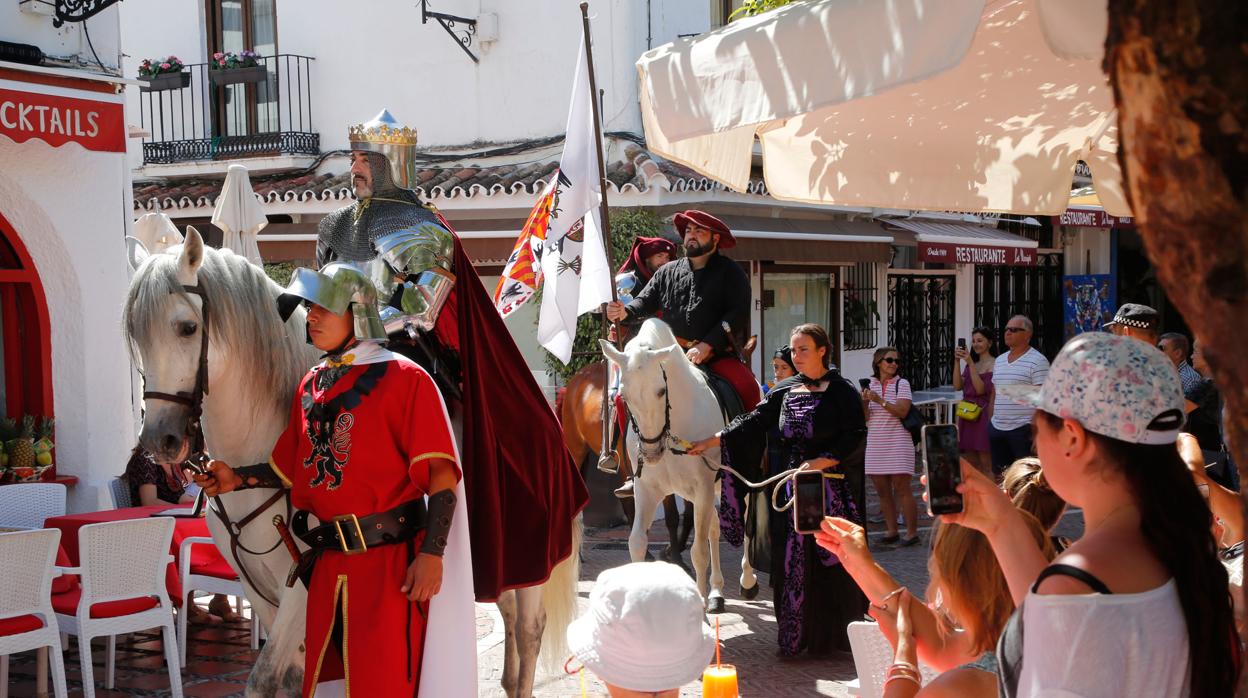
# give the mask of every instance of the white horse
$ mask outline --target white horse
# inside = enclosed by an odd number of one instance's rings
[[[723,579],[719,554],[720,525],[715,505],[717,469],[709,463],[719,463],[718,448],[699,456],[672,453],[672,439],[701,439],[713,434],[725,426],[718,403],[704,373],[689,362],[667,323],[654,318],[646,320],[622,353],[604,340],[599,341],[604,355],[621,369],[621,392],[636,427],[627,434],[627,452],[635,465],[635,517],[628,541],[632,562],[645,559],[648,527],[664,497],[673,493],[694,504],[695,527],[691,547],[691,560],[699,590],[706,601],[708,612],[718,613],[724,610]],[[742,590],[757,592],[757,583],[747,560],[743,558]]]
[[[198,232],[189,227],[185,243],[159,255],[148,255],[136,241],[131,243],[131,262],[137,269],[129,290],[124,319],[125,332],[143,370],[146,391],[173,394],[194,392],[203,331],[208,331],[208,378],[201,421],[207,450],[213,457],[238,466],[265,462],[284,427],[299,380],[315,362],[318,352],[306,343],[306,315],[300,309],[284,324],[275,308],[282,288],[242,257],[205,246]],[[270,637],[248,679],[248,696],[272,696],[282,692],[299,693],[303,672],[306,590],[301,583],[284,587],[292,562],[270,522],[275,514],[288,514],[283,497],[240,531],[241,554],[232,556],[229,531],[214,514],[207,517],[214,540],[236,570],[243,569],[247,594]],[[564,653],[566,627],[575,614],[580,524],[574,528],[573,554],[557,567],[544,585],[506,592],[498,601],[506,626],[507,652],[502,686],[510,697],[530,697],[540,649],[550,665]],[[140,442],[157,460],[176,462],[188,456],[190,408],[171,400],[147,400]],[[276,491],[260,489],[225,494],[219,499],[234,522],[263,505]],[[208,323],[204,323],[203,304],[208,303]],[[275,609],[266,598],[280,601]]]

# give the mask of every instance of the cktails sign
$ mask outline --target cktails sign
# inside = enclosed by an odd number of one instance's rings
[[[979,264],[990,265],[1035,266],[1037,262],[1036,250],[1032,248],[944,243],[918,242],[918,261],[951,264]]]
[[[123,104],[0,89],[0,134],[21,143],[32,138],[37,138],[56,148],[69,142],[77,142],[88,150],[108,152],[124,152],[126,147]]]

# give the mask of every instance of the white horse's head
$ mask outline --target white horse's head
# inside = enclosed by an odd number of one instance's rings
[[[292,331],[283,331],[274,300],[281,289],[258,268],[242,257],[208,247],[194,228],[188,228],[185,242],[160,254],[149,255],[132,245],[129,259],[139,265],[129,287],[122,325],[133,355],[144,374],[144,391],[190,397],[196,385],[204,328],[203,304],[208,303],[208,395],[216,387],[236,397],[239,384],[253,391],[257,404],[238,404],[233,407],[244,416],[270,409],[287,410],[295,382],[306,366],[294,366],[303,361],[299,347],[302,342],[291,342]],[[140,445],[158,461],[177,462],[189,455],[188,428],[192,410],[188,404],[153,397],[146,400]],[[203,295],[188,292],[185,288],[199,285]]]
[[[639,450],[642,457],[652,462],[661,458],[667,446],[671,430],[671,418],[672,400],[680,397],[669,395],[669,375],[676,370],[689,370],[690,366],[682,350],[674,343],[656,349],[644,331],[628,343],[622,352],[605,340],[600,340],[600,345],[605,356],[621,370],[621,394],[627,404],[640,436]]]

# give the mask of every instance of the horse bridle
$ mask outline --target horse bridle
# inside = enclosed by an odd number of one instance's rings
[[[633,411],[629,409],[629,421],[634,433],[642,444],[649,445],[661,444],[665,447],[671,435],[671,404],[668,380],[665,369],[660,367],[661,374],[663,379],[665,405],[664,410],[665,414],[663,427],[656,437],[650,438],[643,435],[633,415]],[[644,458],[639,448],[638,459],[638,466],[636,476],[640,478],[641,470],[644,465]]]
[[[200,352],[195,382],[191,392],[169,393],[145,390],[142,394],[144,400],[157,399],[184,405],[190,409],[190,418],[187,423],[186,434],[191,443],[191,455],[187,458],[194,470],[207,463],[202,425],[203,399],[208,392],[208,361],[210,316],[208,299],[201,284],[181,286],[185,292],[199,296],[201,300],[201,333]],[[238,551],[261,557],[275,550],[282,542],[280,537],[269,550],[254,551],[241,543],[241,533],[245,527],[280,499],[286,497],[287,512],[286,521],[291,519],[291,504],[285,489],[279,489],[262,504],[237,522],[231,520],[220,496],[213,497],[212,511],[225,526],[230,539],[230,552],[238,567],[239,574],[261,598],[276,608],[277,601],[268,597],[260,586],[256,584],[243,563]]]

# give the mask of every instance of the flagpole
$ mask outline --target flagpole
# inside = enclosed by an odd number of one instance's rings
[[[613,278],[614,262],[612,251],[609,215],[608,190],[604,157],[604,150],[598,94],[592,49],[592,42],[588,12],[589,3],[584,1],[580,3],[583,28],[583,41],[585,49],[590,93],[601,194],[601,232],[605,254],[607,259],[612,303],[618,301],[617,288]],[[612,408],[610,404],[610,365],[608,361],[604,367],[604,379],[601,414],[602,418],[602,441],[599,452],[600,469],[605,461],[614,461],[614,455],[611,451],[611,418]],[[614,322],[617,349],[621,336],[620,323]],[[606,320],[605,309],[602,317]]]

